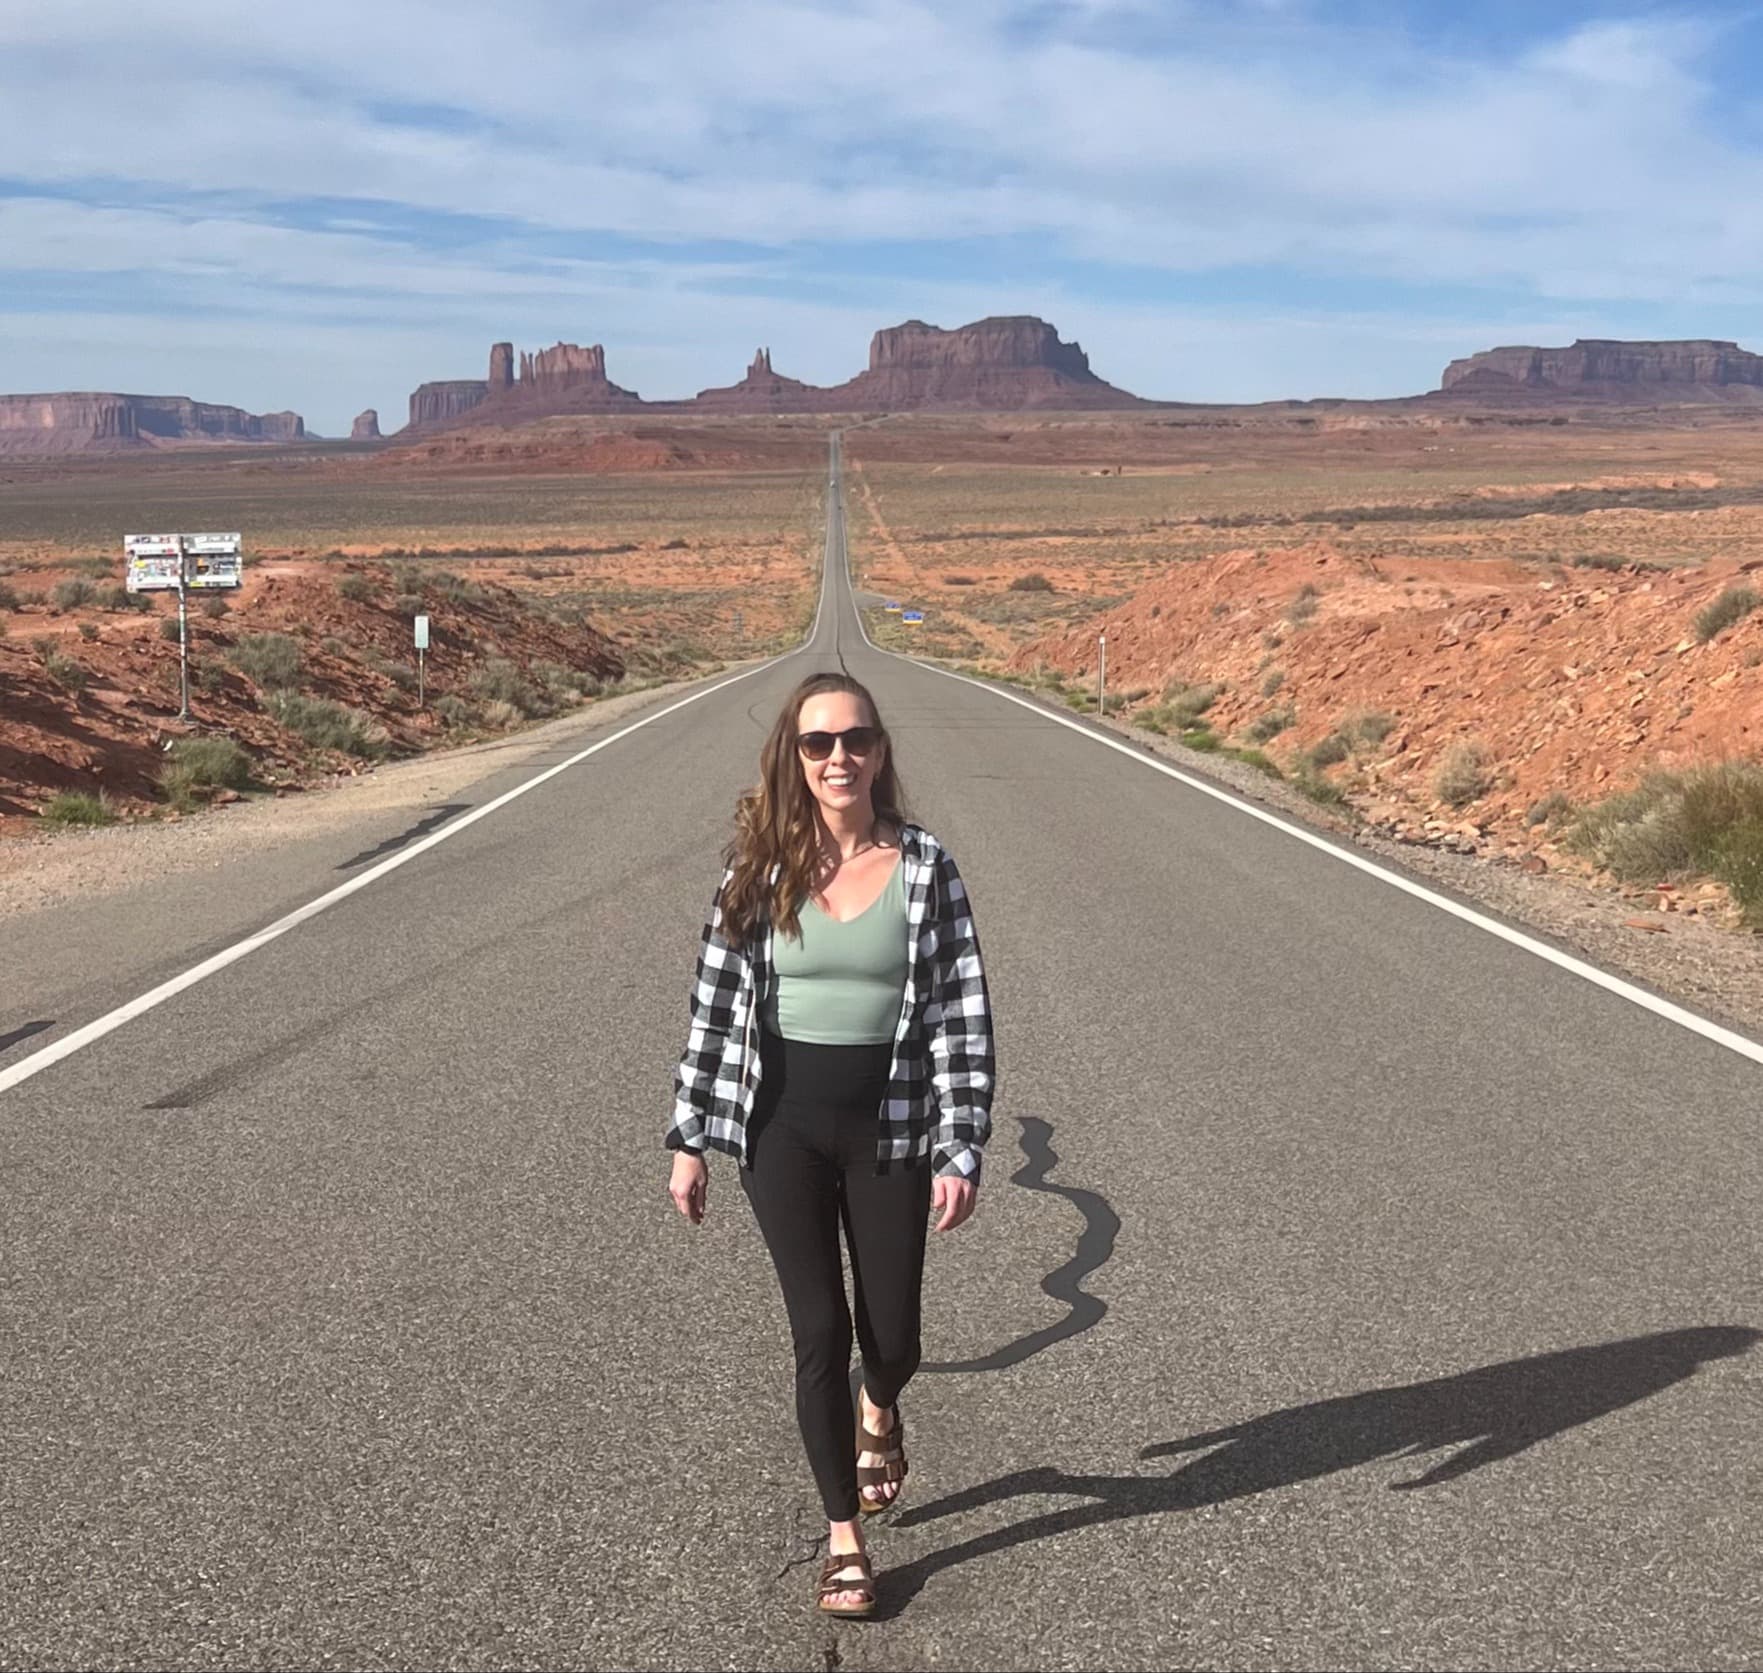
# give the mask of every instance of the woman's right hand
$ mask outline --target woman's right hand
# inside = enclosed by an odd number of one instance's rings
[[[708,1179],[707,1165],[703,1155],[683,1150],[675,1152],[668,1191],[680,1213],[695,1225],[702,1222],[706,1210]]]

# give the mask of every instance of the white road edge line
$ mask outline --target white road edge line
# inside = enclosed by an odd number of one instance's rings
[[[830,567],[823,560],[823,580],[814,620],[803,643],[751,669],[693,693],[626,726],[475,809],[250,936],[80,1028],[8,1068],[0,1069],[0,1094],[7,1091],[264,946],[527,793],[634,732],[681,709],[803,653],[815,641],[825,604]]]
[[[1346,864],[1756,1063],[1763,1064],[1763,1044],[1633,984],[1590,963],[1456,901],[1202,779],[1141,752],[1131,745],[1056,713],[989,682],[977,680],[876,645],[869,636],[853,598],[860,634],[872,650],[971,686],[1022,707],[1044,719],[1067,728],[1210,797]],[[844,565],[849,573],[848,549]]]

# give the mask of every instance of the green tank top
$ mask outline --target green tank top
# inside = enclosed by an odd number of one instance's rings
[[[840,923],[810,900],[799,911],[799,937],[776,933],[773,938],[773,980],[763,1003],[762,1022],[767,1031],[787,1039],[816,1044],[878,1044],[894,1040],[908,971],[908,922],[901,863],[896,864],[890,879],[875,901],[855,919]]]

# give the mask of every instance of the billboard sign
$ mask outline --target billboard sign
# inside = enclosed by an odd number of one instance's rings
[[[127,562],[126,587],[132,593],[176,589],[180,583],[197,590],[233,589],[242,585],[242,538],[238,532],[221,533],[127,535],[124,541]]]
[[[904,610],[901,616],[902,622],[906,624],[921,624],[925,618],[923,612],[919,610]]]

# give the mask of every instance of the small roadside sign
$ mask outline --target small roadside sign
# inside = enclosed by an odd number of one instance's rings
[[[902,611],[902,606],[899,602],[890,600],[884,603],[885,612],[898,613]]]
[[[426,650],[430,643],[430,617],[424,613],[414,616],[414,647],[420,650]]]
[[[902,622],[908,624],[918,624],[923,622],[924,618],[923,612],[919,610],[904,610],[901,616]]]

